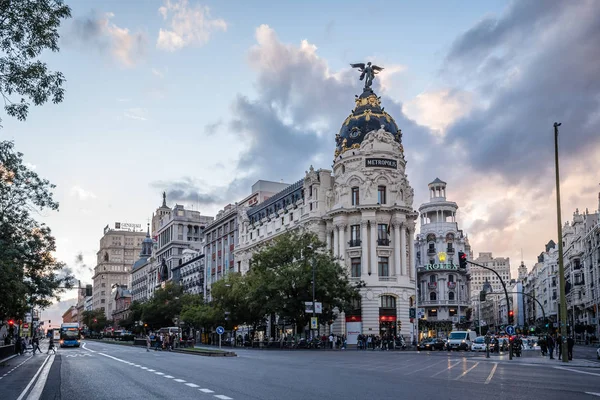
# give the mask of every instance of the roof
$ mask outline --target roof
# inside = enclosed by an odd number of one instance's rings
[[[436,177],[434,181],[430,183],[429,184],[429,185],[436,184],[447,184],[447,183],[443,181],[437,177]]]

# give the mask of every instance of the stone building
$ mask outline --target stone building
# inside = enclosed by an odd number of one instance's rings
[[[406,163],[402,141],[402,133],[391,116],[383,110],[379,97],[367,86],[360,96],[356,96],[354,110],[343,122],[335,140],[336,146],[333,157],[333,170],[309,168],[304,177],[259,205],[241,210],[240,242],[234,258],[241,263],[240,271],[247,271],[253,253],[259,245],[286,231],[300,227],[316,233],[330,251],[347,269],[353,281],[364,281],[365,286],[360,289],[361,299],[353,312],[340,316],[332,327],[335,332],[348,334],[348,344],[355,344],[358,333],[379,335],[386,334],[402,334],[409,340],[413,330],[409,318],[409,305],[415,293],[415,249],[413,241],[417,214],[412,207],[414,191],[410,185],[405,171]]]
[[[471,259],[471,249],[468,238],[458,226],[456,215],[458,208],[457,204],[446,199],[446,182],[437,178],[428,185],[430,197],[429,201],[421,205],[419,209],[421,223],[420,230],[415,243],[417,279],[417,303],[419,323],[419,339],[426,337],[445,337],[459,322],[468,322],[467,311],[471,306],[468,274],[467,269],[459,268],[458,252],[462,251]]]

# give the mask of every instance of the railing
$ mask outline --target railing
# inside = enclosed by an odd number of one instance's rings
[[[437,282],[428,282],[428,287],[429,289],[433,289],[437,288]]]
[[[387,239],[378,239],[377,241],[378,245],[383,246],[389,246],[390,242],[390,240],[386,238]]]
[[[395,282],[397,280],[395,276],[380,276],[379,279],[379,281],[384,282]]]
[[[437,253],[436,249],[434,249],[428,248],[427,253],[427,255],[431,256],[436,254]]]
[[[461,300],[460,302],[456,300],[426,300],[424,301],[418,301],[418,306],[425,305],[448,305],[459,306],[457,305],[465,306],[469,306],[471,305],[470,301],[466,300]]]
[[[349,247],[360,247],[361,245],[361,240],[359,239],[353,239],[355,240],[350,240],[348,243]]]
[[[449,289],[455,289],[456,287],[456,282],[448,282],[447,284]]]

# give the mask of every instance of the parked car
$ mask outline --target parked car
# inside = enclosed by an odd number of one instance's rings
[[[437,350],[442,350],[445,348],[445,344],[444,340],[437,338],[429,338],[422,340],[417,347],[419,351],[420,350],[430,351]]]

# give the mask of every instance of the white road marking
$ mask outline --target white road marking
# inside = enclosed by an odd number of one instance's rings
[[[182,379],[174,379],[174,381],[181,383],[185,383],[186,381]]]
[[[577,370],[569,368],[561,367],[555,367],[553,368],[558,369],[570,371],[578,373],[592,375],[596,376],[600,376],[600,374],[584,371]]]
[[[457,362],[447,367],[446,369],[442,370],[435,374],[430,377],[432,377],[436,376],[440,374],[448,371],[460,363],[461,363],[461,361],[457,361]]]
[[[596,396],[600,397],[600,393],[592,392],[584,392],[587,394]]]
[[[213,393],[215,392],[209,389],[203,388],[198,390],[204,393]]]
[[[55,354],[54,354],[50,356],[49,355],[50,359],[46,363],[35,385],[26,400],[39,400],[41,396],[47,380],[49,372],[55,358]]]
[[[200,386],[193,383],[186,383],[184,384],[190,387],[191,387],[195,388]]]
[[[17,399],[18,400],[22,400],[25,396],[26,394],[29,390],[33,383],[37,378],[45,365],[50,357],[49,355],[48,355],[36,373],[30,381],[26,387]]]
[[[146,367],[141,367],[141,369],[148,370],[148,368]]]
[[[158,372],[155,372],[155,374],[160,375],[164,375],[164,373],[160,372],[156,371]]]
[[[164,375],[164,377],[170,379],[175,378],[173,376],[169,375]]]
[[[489,384],[497,368],[498,364],[496,363],[494,363],[494,365],[484,384]]]
[[[224,400],[233,400],[233,399],[224,395],[214,395],[214,397]]]
[[[426,367],[416,370],[410,372],[405,375],[410,375],[410,374],[422,371],[438,364],[443,363],[448,361],[446,360],[441,360],[439,361],[434,363],[426,366]]]
[[[84,349],[93,353],[97,352],[96,351],[89,349],[86,348],[86,344],[88,343],[84,342],[81,347]]]
[[[453,380],[458,380],[464,376],[469,372],[475,368],[479,363],[480,362],[477,362],[470,368],[466,370],[460,375]]]
[[[147,369],[148,372],[154,372],[157,370],[151,369]]]

